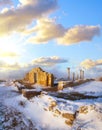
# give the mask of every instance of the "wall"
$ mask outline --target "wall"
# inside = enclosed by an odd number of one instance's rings
[[[49,86],[53,87],[54,81],[54,79],[53,74],[51,74],[42,70],[39,66],[38,68],[36,68],[32,69],[29,73],[27,73],[24,79],[29,81],[29,83],[35,83],[45,86]]]

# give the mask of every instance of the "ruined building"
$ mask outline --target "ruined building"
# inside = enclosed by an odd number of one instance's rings
[[[77,73],[77,75],[74,71],[72,74],[72,78],[71,78],[71,74],[69,66],[67,69],[68,73],[68,81],[70,81],[72,79],[73,81],[81,79],[79,80],[83,80],[84,78],[84,70],[80,69],[80,74]]]
[[[24,79],[24,80],[29,82],[30,83],[34,83],[35,85],[35,83],[39,84],[43,86],[49,86],[53,87],[54,82],[54,78],[53,74],[43,71],[39,66],[38,68],[36,68],[32,69],[29,73],[27,73]]]

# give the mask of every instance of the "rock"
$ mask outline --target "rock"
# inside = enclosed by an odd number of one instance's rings
[[[65,120],[65,122],[68,126],[72,126],[73,124],[74,123],[70,120]]]
[[[63,86],[62,85],[58,85],[57,90],[60,91],[58,90],[63,90]]]
[[[49,106],[49,111],[53,111],[53,107],[51,106]]]
[[[90,111],[95,110],[95,105],[90,105],[88,106],[83,106],[79,108],[79,113],[87,114],[89,110]]]
[[[57,106],[57,102],[56,101],[52,101],[50,105],[53,107]]]
[[[76,117],[75,118],[75,114],[65,113],[63,113],[62,116],[63,117],[67,119],[66,121],[65,119],[65,123],[68,125],[72,126],[74,121]]]
[[[41,94],[41,91],[33,91],[35,90],[30,91],[22,90],[22,92],[23,96],[28,98],[29,99],[35,96],[37,96]]]
[[[62,114],[63,117],[72,121],[75,119],[75,114],[65,113]]]
[[[49,111],[53,111],[53,108],[57,106],[57,102],[55,101],[51,101],[51,103],[49,107]]]
[[[81,108],[80,106],[79,113],[87,114],[88,112],[88,106],[82,106]]]
[[[44,108],[45,111],[48,111],[47,108]]]
[[[54,114],[61,115],[61,113],[57,108],[54,112],[56,113]]]
[[[95,110],[95,105],[90,105],[90,110]]]
[[[54,109],[56,110],[53,110],[53,115],[57,117],[61,115],[61,113],[58,109]]]

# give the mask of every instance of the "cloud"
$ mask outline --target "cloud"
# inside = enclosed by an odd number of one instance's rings
[[[96,26],[81,25],[77,25],[71,28],[66,28],[61,24],[56,23],[55,21],[48,18],[49,14],[50,14],[55,11],[58,7],[58,5],[57,0],[19,0],[19,5],[16,7],[7,8],[3,8],[3,9],[0,14],[0,37],[16,32],[27,34],[27,39],[29,36],[29,40],[28,38],[27,42],[35,44],[39,44],[46,43],[51,40],[56,40],[58,44],[66,45],[70,45],[79,43],[85,41],[91,41],[95,36],[99,36],[100,34],[100,26],[96,25]],[[9,0],[1,0],[0,3],[2,4],[10,3],[9,4],[13,1]],[[35,25],[34,23],[37,19],[37,24]],[[28,28],[32,26],[34,26],[30,29]]]
[[[10,51],[6,52],[2,52],[1,50],[0,55],[0,57],[4,58],[2,57],[8,57],[13,58],[21,56],[15,52],[8,52]]]
[[[59,56],[53,56],[51,57],[42,57],[35,59],[30,62],[25,64],[21,64],[16,62],[12,64],[9,63],[2,60],[0,60],[0,67],[1,69],[10,70],[27,69],[28,70],[32,68],[33,67],[40,66],[45,67],[49,66],[47,67],[58,65],[56,64],[64,63],[68,62],[66,59],[58,57]]]
[[[88,59],[84,60],[83,62],[81,62],[80,66],[86,69],[90,69],[100,65],[102,65],[102,59],[101,59],[94,61],[90,59]]]
[[[13,32],[19,31],[20,32],[25,30],[28,25],[32,23],[35,19],[39,19],[40,18],[45,16],[43,15],[47,15],[51,13],[57,9],[57,0],[34,0],[36,1],[30,0],[28,3],[28,0],[20,0],[21,4],[16,8],[11,8],[1,13],[0,14],[0,33],[1,37],[3,35],[9,34]]]
[[[21,65],[17,63],[10,64],[4,61],[1,61],[0,59],[0,70],[3,71],[16,70],[20,69],[21,67]]]
[[[56,77],[58,79],[63,79],[61,78],[66,79],[68,78],[68,74],[65,67],[64,71],[63,69],[62,71],[60,66],[58,67],[59,66],[54,66],[50,68],[44,68],[45,71],[46,69],[46,71],[51,73],[55,75],[53,76]]]
[[[38,0],[19,0],[19,1],[22,5],[26,5],[37,4]],[[42,0],[40,0],[40,1],[41,1]]]
[[[80,25],[78,26],[78,25],[71,28],[68,29],[64,36],[58,39],[57,41],[59,44],[66,45],[70,45],[79,43],[85,41],[91,41],[95,36],[99,36],[100,34],[100,26],[97,25],[97,26]]]
[[[12,5],[12,0],[0,0],[0,6],[11,5]]]
[[[35,33],[35,35],[34,36],[29,38],[28,41],[29,43],[38,44],[46,43],[50,40],[57,40],[57,42],[58,44],[67,45],[77,44],[84,41],[91,41],[95,36],[99,36],[100,34],[100,26],[96,25],[97,26],[79,25],[79,26],[77,25],[71,28],[64,28],[61,24],[57,24],[54,20],[48,19],[40,19],[39,21],[38,19],[37,25],[33,28],[29,30],[28,30],[24,33],[28,34],[32,34]]]
[[[95,78],[102,77],[102,67],[93,67],[95,68],[91,68],[87,70],[85,70],[85,78]]]
[[[6,79],[11,78],[16,79],[23,78],[25,74],[29,71],[30,71],[31,67],[32,66],[28,66],[25,64],[21,64],[16,62],[11,64],[6,61],[2,60],[0,60],[0,79]]]
[[[37,67],[41,67],[45,69],[46,71],[46,68],[50,70],[52,68],[57,66],[55,65],[60,65],[58,64],[69,62],[65,59],[57,56],[53,56],[51,57],[42,57],[35,59],[28,63],[23,64],[23,63],[21,64],[16,62],[12,64],[8,63],[4,61],[1,61],[0,59],[0,75],[2,75],[2,78],[6,78],[8,75],[8,77],[12,77],[12,79],[14,75],[15,79],[17,77],[18,79],[18,77],[22,78],[21,77],[23,78],[24,74],[25,74],[31,70],[33,68]],[[4,72],[4,76],[3,74]]]
[[[58,78],[67,78],[67,72],[66,70],[64,71],[61,70],[60,65],[62,63],[66,63],[69,61],[65,59],[57,56],[53,56],[51,57],[42,57],[35,59],[28,63],[22,64],[16,62],[12,64],[5,62],[0,60],[0,78],[23,78],[25,74],[31,70],[32,68],[39,67],[43,68],[44,70],[52,73]],[[94,78],[102,76],[102,66],[101,68],[102,63],[102,59],[97,60],[95,61],[88,59],[86,60],[81,63],[81,68],[82,66],[85,70],[86,68],[85,73],[85,78]]]
[[[61,24],[58,24],[53,20],[46,18],[45,20],[44,18],[39,20],[38,19],[37,24],[34,28],[27,31],[25,32],[28,33],[32,33],[36,32],[36,35],[32,37],[31,36],[28,40],[28,42],[36,44],[41,43],[45,43],[49,41],[50,40],[56,39],[57,38],[63,36],[66,30]]]
[[[32,64],[34,65],[45,66],[54,66],[61,63],[64,63],[69,62],[65,59],[61,58],[57,56],[53,56],[51,57],[42,57],[32,60]]]

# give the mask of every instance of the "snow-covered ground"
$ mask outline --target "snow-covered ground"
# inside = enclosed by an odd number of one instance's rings
[[[32,127],[31,130],[36,130],[34,129],[41,130],[102,130],[102,97],[95,99],[86,99],[73,101],[55,97],[43,92],[42,94],[36,97],[34,97],[29,100],[27,98],[23,97],[23,95],[18,93],[18,90],[13,82],[9,82],[7,83],[1,83],[0,86],[0,103],[10,109],[15,110],[21,114],[22,119],[27,127],[26,126],[25,130],[28,130],[30,125],[29,126],[29,121],[33,122],[32,123]],[[78,86],[74,88],[67,88],[60,92],[66,93],[72,92],[78,92],[87,94],[91,94],[102,96],[102,82],[94,81],[92,82],[86,83],[82,85]],[[18,128],[16,125],[14,129]],[[20,125],[19,128],[20,130]]]
[[[102,82],[100,81],[90,81],[92,82],[88,82],[86,83],[73,88],[74,87],[70,87],[66,88],[62,91],[60,91],[66,93],[73,92],[86,93],[87,94],[96,96],[99,95],[97,96],[102,95]]]

